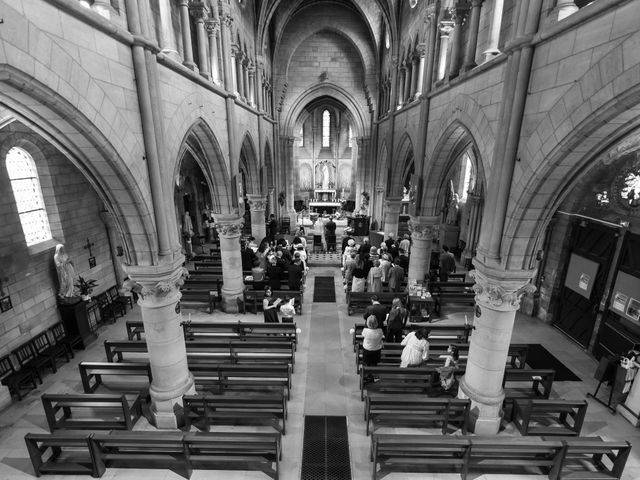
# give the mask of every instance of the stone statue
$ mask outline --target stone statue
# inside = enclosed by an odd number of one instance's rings
[[[327,164],[325,163],[322,167],[322,172],[323,176],[322,181],[322,189],[325,190],[329,189],[330,181],[330,177],[329,168]]]
[[[446,224],[451,225],[456,225],[459,207],[459,195],[456,193],[454,193],[448,207],[446,219]]]
[[[54,256],[54,261],[56,268],[60,287],[58,295],[63,298],[69,298],[74,297],[74,284],[76,275],[74,266],[72,261],[66,252],[66,250],[63,244],[57,244]]]

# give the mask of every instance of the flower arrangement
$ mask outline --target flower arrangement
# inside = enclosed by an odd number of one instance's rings
[[[74,285],[78,290],[81,296],[89,296],[97,285],[97,281],[93,279],[85,279],[81,276],[78,276],[78,279]]]

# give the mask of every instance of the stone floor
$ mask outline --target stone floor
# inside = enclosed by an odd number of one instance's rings
[[[348,316],[338,267],[318,265],[311,268],[302,314],[296,320],[301,332],[296,362],[286,435],[283,439],[283,459],[280,465],[280,479],[285,480],[300,479],[304,414],[323,415],[344,415],[348,417],[352,476],[354,480],[370,479],[372,466],[368,458],[369,439],[364,433],[363,404],[360,399],[349,330],[361,316]],[[97,341],[88,349],[79,353],[71,363],[62,365],[57,373],[45,375],[43,386],[0,413],[0,480],[20,480],[34,478],[23,438],[27,432],[46,432],[46,422],[39,397],[41,393],[81,392],[77,363],[84,360],[101,361],[105,359],[102,343],[105,339],[126,339],[124,321],[141,319],[138,306],[115,324],[101,328]],[[596,383],[592,378],[597,362],[555,329],[534,319],[518,315],[512,341],[516,343],[541,343],[582,378],[583,382],[554,382],[554,393],[558,398],[583,399],[587,392],[595,391]],[[640,432],[619,415],[612,415],[601,405],[591,400],[582,435],[598,435],[608,439],[627,439],[635,445],[623,477],[627,480],[640,479]],[[107,469],[103,479],[141,479],[176,480],[181,478],[178,474],[165,470]],[[312,304],[313,277],[335,275],[337,302]],[[262,315],[212,313],[183,309],[183,315],[191,314],[192,321],[218,320],[223,321],[260,320]],[[262,473],[195,471],[191,479],[219,478],[227,480],[264,479],[269,477]],[[411,479],[458,479],[460,475],[442,474],[397,473],[386,475],[387,480]],[[527,479],[542,479],[546,476],[484,475],[470,478],[486,480]],[[438,321],[460,323],[465,312],[446,312]],[[512,424],[505,425],[499,435],[519,435]],[[136,430],[153,428],[143,418],[136,426]],[[48,478],[91,478],[59,475]],[[405,434],[407,429],[389,429]]]

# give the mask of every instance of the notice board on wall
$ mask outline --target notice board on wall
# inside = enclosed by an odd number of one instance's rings
[[[570,259],[565,281],[565,286],[588,299],[590,298],[596,278],[598,272],[599,264],[576,254],[572,253]]]
[[[614,288],[612,294],[609,309],[621,316],[636,322],[640,322],[640,278],[631,275],[620,271],[617,275]]]

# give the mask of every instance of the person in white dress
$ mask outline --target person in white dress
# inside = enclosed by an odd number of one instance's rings
[[[404,368],[409,367],[419,366],[428,359],[429,353],[429,344],[427,340],[428,332],[424,327],[414,332],[410,332],[402,341],[401,344],[405,346],[401,354],[401,363],[400,367]]]

